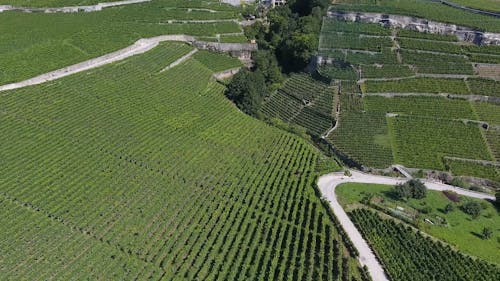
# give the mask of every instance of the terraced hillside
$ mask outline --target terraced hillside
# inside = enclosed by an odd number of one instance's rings
[[[242,30],[237,22],[240,18],[239,9],[216,1],[200,0],[192,1],[170,0],[157,0],[150,2],[106,9],[98,12],[86,13],[73,13],[69,14],[61,13],[48,14],[42,13],[4,12],[0,14],[0,85],[23,80],[57,69],[106,54],[129,46],[139,39],[168,34],[185,34],[204,37],[204,40],[217,40],[216,34],[241,34]]]
[[[273,93],[263,105],[263,111],[266,116],[270,118],[278,118],[286,122],[298,125],[304,128],[312,135],[321,136],[327,132],[335,123],[336,87],[329,85],[329,83],[319,80],[305,74],[295,74],[286,80],[284,84],[277,92]]]
[[[500,164],[498,160],[498,123],[495,112],[500,111],[499,98],[500,81],[480,70],[481,62],[475,58],[492,58],[500,55],[500,46],[479,46],[459,41],[454,36],[386,28],[378,24],[347,22],[333,18],[324,18],[318,51],[323,62],[318,71],[324,73],[328,68],[329,77],[335,81],[342,81],[346,86],[355,83],[356,87],[342,87],[340,93],[340,115],[339,124],[328,140],[343,153],[360,164],[372,167],[383,168],[395,163],[402,164],[408,167],[450,171],[454,174],[487,178],[496,181],[500,179]],[[345,76],[343,70],[346,66],[355,72],[354,79]],[[488,67],[500,69],[500,64],[496,65],[494,60],[488,60]]]
[[[185,280],[337,280],[342,271],[340,264],[344,249],[335,227],[312,188],[319,152],[304,141],[240,113],[223,95],[224,88],[210,77],[221,60],[214,57],[195,57],[167,71],[159,71],[193,49],[182,43],[162,44],[151,51],[114,64],[40,85],[0,93],[0,160],[0,208],[2,212],[0,227],[0,280],[34,279]]]

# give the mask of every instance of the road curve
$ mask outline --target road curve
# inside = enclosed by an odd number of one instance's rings
[[[336,198],[335,189],[339,184],[350,182],[361,183],[380,184],[393,185],[407,181],[409,179],[401,178],[394,178],[367,174],[351,170],[351,175],[349,178],[342,173],[332,173],[321,176],[318,181],[318,186],[322,195],[329,203],[335,215],[352,242],[359,252],[359,261],[362,266],[366,265],[369,273],[373,280],[378,281],[387,281],[389,280],[381,265],[370,248],[367,242],[356,228]],[[471,191],[434,181],[422,180],[428,189],[441,191],[446,190],[451,190],[461,195],[482,199],[496,200],[494,196],[487,194]]]

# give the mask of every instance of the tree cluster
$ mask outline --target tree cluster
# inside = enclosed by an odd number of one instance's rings
[[[420,180],[416,179],[412,179],[406,182],[407,183],[398,184],[394,187],[394,191],[396,195],[399,199],[404,199],[406,200],[410,198],[419,199],[421,199],[425,198],[427,193],[427,189],[425,185]]]
[[[245,30],[247,36],[256,39],[260,49],[270,50],[276,57],[285,73],[302,70],[308,64],[310,59],[315,53],[318,47],[319,33],[321,26],[323,16],[330,2],[326,0],[290,0],[287,5],[281,6],[270,10],[267,14],[268,24],[260,23],[250,27]]]

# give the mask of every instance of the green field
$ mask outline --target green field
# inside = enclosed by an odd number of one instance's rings
[[[438,241],[434,241],[430,238],[402,224],[389,219],[384,219],[378,214],[367,209],[356,209],[349,214],[357,227],[377,254],[386,271],[392,280],[419,280],[423,281],[432,280],[496,280],[500,273],[500,266],[471,258]]]
[[[407,202],[395,199],[391,192],[392,186],[369,184],[348,183],[338,186],[336,190],[340,203],[344,206],[349,206],[353,204],[359,204],[366,196],[370,194],[374,195],[370,204],[375,204],[386,210],[389,213],[394,212],[395,216],[413,217],[418,214],[417,218],[411,222],[415,224],[423,231],[450,244],[461,251],[468,254],[479,257],[487,261],[495,263],[499,263],[500,259],[500,216],[494,206],[487,201],[462,197],[460,203],[454,203],[447,198],[442,192],[434,191],[428,191],[426,198],[421,200],[411,199]],[[470,200],[480,202],[486,207],[478,218],[474,219],[460,210],[460,205]],[[492,228],[494,232],[492,238],[485,240],[478,237],[482,230],[486,226]],[[454,211],[447,213],[443,211],[446,205],[451,203],[455,206]],[[425,207],[430,207],[432,211],[426,214],[419,211]],[[434,222],[434,225],[424,222],[424,219],[428,219]],[[437,223],[443,219],[447,222],[445,224]],[[397,205],[405,210],[403,211],[397,210]]]
[[[8,12],[0,13],[0,85],[23,80],[53,70],[105,54],[132,45],[137,39],[169,34],[187,34],[201,36],[214,36],[218,34],[241,32],[241,28],[236,22],[226,21],[211,23],[169,23],[169,20],[180,19],[236,19],[240,18],[238,9],[219,4],[210,6],[219,11],[214,13],[203,11],[189,11],[188,7],[205,7],[210,4],[219,3],[212,1],[197,1],[159,0],[153,2],[107,9],[98,12],[88,13],[66,14],[59,13],[55,14]]]
[[[114,2],[111,0],[102,0],[104,1],[96,0],[1,0],[0,5],[9,5],[27,7],[56,7],[71,6],[75,6],[94,5],[101,2]]]
[[[388,118],[389,131],[391,132],[395,162],[400,163],[409,167],[417,167],[431,169],[444,170],[443,157],[448,156],[471,159],[484,160],[493,160],[481,132],[479,125],[471,123],[466,124],[461,121],[412,116],[398,116],[396,117]]]
[[[283,86],[270,96],[263,104],[262,111],[268,118],[278,118],[288,123],[297,125],[306,129],[308,133],[316,136],[320,136],[333,126],[334,118],[334,102],[336,93],[334,88],[327,83],[316,79],[309,75],[303,74],[294,74],[284,82]]]
[[[319,152],[304,141],[239,112],[223,95],[224,87],[212,80],[211,60],[202,63],[193,58],[165,72],[158,72],[193,48],[181,43],[167,43],[141,55],[100,68],[40,85],[0,93],[0,162],[0,207],[2,214],[0,232],[1,280],[83,279],[168,280],[178,279],[199,280],[270,280],[336,280],[340,271],[339,264],[342,246],[333,224],[312,187]]]

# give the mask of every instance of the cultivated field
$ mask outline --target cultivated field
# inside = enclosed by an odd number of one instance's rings
[[[41,85],[0,93],[1,160],[0,205],[3,214],[0,248],[3,254],[0,272],[1,279],[76,279],[87,278],[157,280],[187,279],[334,280],[339,276],[343,245],[332,222],[312,188],[319,152],[304,141],[242,114],[223,95],[224,87],[212,80],[211,75],[227,59],[201,53],[178,66],[160,73],[164,67],[190,51],[191,47],[182,43],[169,43],[124,61]]]
[[[139,39],[169,34],[185,34],[197,36],[210,36],[214,38],[218,34],[227,34],[242,33],[241,29],[237,22],[240,18],[239,9],[212,1],[156,0],[152,2],[106,9],[99,12],[70,14],[58,13],[54,14],[11,12],[0,13],[0,64],[2,68],[0,72],[0,85],[23,80],[44,73],[96,57],[127,47]]]
[[[327,63],[320,66],[318,72],[332,80],[332,83],[356,83],[357,87],[340,87],[340,108],[339,123],[327,139],[344,155],[362,165],[379,168],[383,168],[397,162],[408,167],[450,171],[457,175],[475,176],[497,181],[500,174],[498,166],[489,163],[498,159],[498,122],[495,112],[500,111],[498,103],[500,82],[489,77],[483,77],[474,70],[476,56],[495,57],[500,55],[500,46],[478,46],[458,41],[457,37],[406,30],[386,28],[378,24],[347,22],[331,18],[324,18],[318,52]],[[487,165],[481,160],[490,161]],[[339,8],[336,4],[333,9]]]
[[[348,210],[363,204],[382,210],[386,213],[419,227],[423,231],[451,245],[462,252],[483,259],[492,263],[498,263],[500,254],[497,250],[497,233],[491,238],[487,240],[481,238],[480,234],[484,226],[494,227],[500,223],[500,217],[496,211],[495,206],[487,201],[458,196],[459,201],[454,202],[449,199],[441,191],[428,191],[426,198],[421,200],[411,199],[404,201],[396,198],[392,191],[393,186],[371,184],[351,183],[346,183],[335,189],[339,200]],[[461,210],[461,206],[470,201],[478,202],[485,207],[478,218],[473,218]],[[454,207],[453,211],[445,212],[445,208],[449,203]],[[422,212],[423,208],[428,208],[427,213]],[[435,224],[426,223],[426,219]]]

